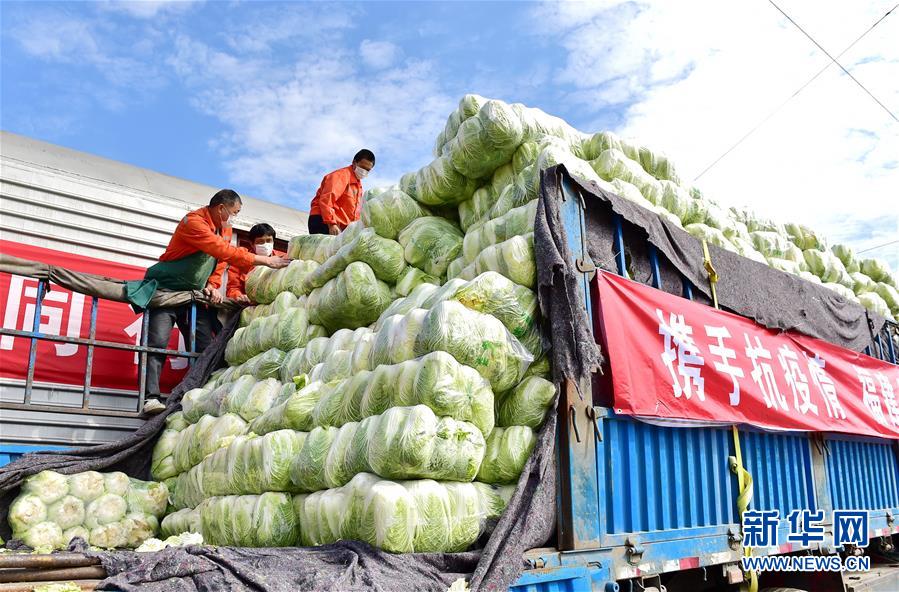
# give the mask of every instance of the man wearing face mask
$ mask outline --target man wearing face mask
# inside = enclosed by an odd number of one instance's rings
[[[336,235],[343,231],[348,225],[360,217],[360,204],[363,191],[361,180],[367,176],[375,165],[375,155],[369,149],[361,149],[354,157],[352,164],[327,174],[323,179],[319,188],[311,203],[308,227],[310,234],[325,234]]]
[[[208,206],[188,213],[179,223],[159,261],[148,269],[143,281],[126,283],[129,301],[143,309],[157,288],[179,291],[200,290],[214,303],[223,301],[220,291],[222,275],[227,265],[247,271],[257,264],[275,268],[283,268],[290,262],[283,257],[257,255],[230,244],[232,234],[231,221],[241,211],[242,203],[240,196],[231,189],[223,189],[212,197]],[[188,341],[190,328],[190,304],[176,308],[157,308],[149,310],[148,346],[158,348],[166,348],[175,324]],[[156,354],[148,354],[145,413],[161,412],[159,380],[165,356]],[[197,305],[195,350],[202,352],[221,328],[214,308]]]
[[[262,223],[252,226],[249,232],[249,239],[252,244],[252,248],[256,255],[263,256],[275,255],[285,258],[286,254],[274,250],[275,231],[272,226],[266,223]],[[234,266],[229,266],[228,271],[228,277],[226,297],[245,303],[250,303],[249,299],[245,292],[245,284],[247,273]]]

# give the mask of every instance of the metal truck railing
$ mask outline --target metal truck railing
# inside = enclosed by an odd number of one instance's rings
[[[33,322],[31,330],[0,328],[0,335],[29,339],[29,349],[24,388],[24,397],[21,403],[4,401],[0,402],[0,409],[80,414],[88,413],[92,415],[135,418],[140,416],[146,394],[147,360],[151,353],[187,359],[190,366],[199,355],[196,351],[196,300],[190,299],[190,324],[187,350],[156,348],[147,346],[149,327],[149,313],[144,311],[141,323],[142,329],[139,345],[101,340],[96,338],[97,331],[99,302],[103,300],[116,301],[80,292],[91,297],[91,306],[88,338],[48,334],[40,330],[43,301],[50,288],[50,281],[39,276]],[[36,402],[32,400],[38,345],[41,341],[85,346],[87,350],[84,381],[80,396],[80,405],[60,405]],[[139,362],[137,391],[138,397],[136,409],[129,410],[100,409],[91,407],[92,379],[94,353],[97,348],[133,352],[139,356]]]

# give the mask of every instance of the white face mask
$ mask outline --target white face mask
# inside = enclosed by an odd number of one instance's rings
[[[255,254],[262,256],[271,256],[273,252],[273,243],[269,242],[264,243],[255,245]]]
[[[368,176],[369,172],[369,171],[357,165],[354,168],[355,173],[358,179],[363,179]]]

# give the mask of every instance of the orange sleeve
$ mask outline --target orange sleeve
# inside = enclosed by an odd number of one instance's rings
[[[226,291],[226,297],[231,298],[238,298],[245,294],[245,285],[246,273],[233,266],[228,269],[228,279]]]
[[[176,234],[182,243],[212,256],[219,262],[209,281],[217,278],[220,286],[225,264],[229,264],[244,270],[248,270],[253,267],[255,259],[254,255],[244,248],[232,246],[226,239],[214,233],[200,216],[188,216],[185,222],[179,225]]]
[[[318,196],[319,197],[318,204],[323,222],[329,225],[338,223],[334,213],[337,201],[346,191],[349,181],[343,173],[343,171],[339,170],[325,176],[322,181]]]
[[[227,265],[227,263],[223,261],[219,261],[216,266],[206,283],[216,289],[220,289],[222,281],[222,276]]]

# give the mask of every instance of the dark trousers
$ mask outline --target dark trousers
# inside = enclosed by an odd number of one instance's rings
[[[324,222],[321,216],[316,214],[317,215],[310,215],[308,219],[308,230],[309,234],[330,234],[328,226]]]
[[[167,349],[173,328],[176,324],[184,338],[186,347],[189,351],[190,335],[190,304],[174,308],[158,308],[149,310],[148,346],[156,348]],[[216,309],[197,304],[196,309],[196,352],[203,352],[223,326],[216,317]],[[166,356],[159,354],[148,354],[146,392],[148,396],[157,396],[161,393],[159,382],[162,369]]]

